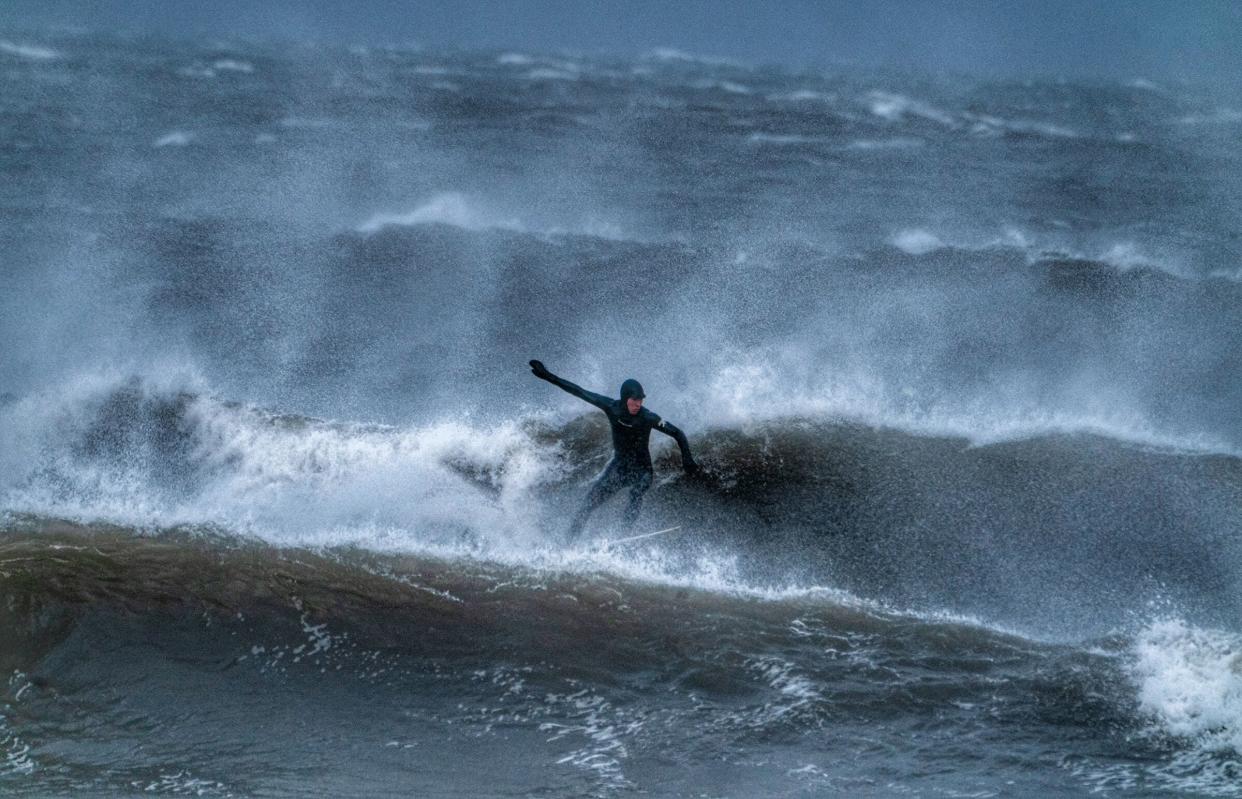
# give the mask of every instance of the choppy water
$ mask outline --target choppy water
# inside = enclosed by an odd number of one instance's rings
[[[659,52],[633,59],[185,42],[11,31],[0,35],[0,245],[0,384],[0,791],[13,795],[410,796],[1206,795],[1242,795],[1242,287],[1236,221],[1242,215],[1241,100],[1201,87],[1150,83],[1003,82],[865,71],[797,74]],[[600,392],[638,376],[656,410],[686,429],[707,479],[681,480],[675,452],[662,441],[642,529],[683,526],[675,535],[604,549],[617,514],[607,507],[584,542],[564,544],[564,521],[609,453],[603,421],[526,373],[529,357]]]

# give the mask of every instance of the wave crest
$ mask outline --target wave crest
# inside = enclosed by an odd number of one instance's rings
[[[1152,718],[1162,733],[1191,741],[1203,751],[1242,754],[1242,636],[1192,626],[1179,619],[1167,619],[1153,623],[1142,632],[1135,642],[1135,660],[1132,669],[1138,688],[1139,710]]]

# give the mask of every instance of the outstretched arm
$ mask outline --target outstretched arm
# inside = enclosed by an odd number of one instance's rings
[[[680,451],[684,470],[689,474],[694,474],[700,470],[692,455],[687,438],[682,430],[667,421],[662,420],[656,425],[656,429],[675,439]]]
[[[555,385],[568,393],[601,409],[605,409],[612,401],[607,397],[588,391],[573,383],[557,376],[548,371],[541,361],[531,360],[529,364],[534,375]]]

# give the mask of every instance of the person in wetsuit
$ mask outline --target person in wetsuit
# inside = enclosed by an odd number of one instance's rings
[[[642,406],[645,394],[638,380],[628,379],[621,384],[620,399],[615,400],[586,390],[553,374],[537,359],[528,363],[534,375],[595,406],[605,413],[610,424],[614,454],[601,475],[597,478],[571,523],[569,531],[571,540],[577,537],[590,514],[619,489],[629,487],[629,500],[624,515],[625,526],[631,526],[639,514],[643,496],[653,481],[653,469],[649,451],[650,430],[655,429],[674,438],[680,450],[684,470],[693,476],[699,470],[691,454],[687,438],[681,430]]]

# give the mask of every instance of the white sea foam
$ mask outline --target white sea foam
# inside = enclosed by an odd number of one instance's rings
[[[945,247],[944,242],[933,233],[924,229],[907,229],[897,232],[890,241],[894,246],[911,255],[923,255]]]
[[[655,60],[670,63],[678,62],[711,66],[744,67],[743,63],[736,60],[727,58],[694,54],[674,48],[666,47],[658,47],[649,52],[649,56]]]
[[[767,656],[753,659],[751,667],[761,674],[769,685],[785,697],[794,700],[792,704],[781,705],[782,713],[807,703],[817,701],[822,698],[820,691],[810,679],[800,673],[794,664],[782,658],[774,656]]]
[[[0,753],[3,757],[0,761],[0,777],[13,774],[28,775],[36,771],[36,762],[31,755],[31,747],[9,728],[6,717],[0,712]],[[8,683],[9,690],[14,702],[20,702],[24,693],[32,687],[26,674],[21,671],[15,671],[9,676]]]
[[[1130,762],[1119,762],[1115,760],[1067,759],[1063,764],[1068,771],[1083,782],[1090,793],[1106,796],[1117,795],[1179,795],[1236,799],[1240,794],[1237,777],[1239,764],[1235,758],[1194,749],[1174,753],[1165,760]]]
[[[0,754],[4,755],[0,763],[0,776],[13,774],[22,775],[28,775],[36,771],[36,764],[31,755],[31,747],[8,728],[4,716],[0,714]]]
[[[1195,279],[1200,276],[1186,266],[1177,255],[1163,252],[1153,252],[1141,244],[1128,240],[1080,243],[1068,246],[1059,246],[1059,242],[1044,242],[1042,246],[1030,248],[1032,257],[1046,258],[1052,253],[1071,259],[1092,261],[1105,264],[1123,273],[1138,269],[1156,270],[1181,279]]]
[[[178,795],[199,796],[218,795],[229,796],[233,795],[222,782],[195,777],[187,769],[174,772],[162,773],[157,778],[131,781],[129,785],[137,791],[162,795]]]
[[[1100,260],[1115,266],[1124,271],[1139,268],[1154,268],[1159,266],[1157,262],[1144,253],[1134,242],[1118,242],[1099,255]]]
[[[1029,134],[1053,138],[1079,138],[1081,134],[1077,131],[1068,127],[1051,122],[1035,120],[1011,120],[983,114],[964,114],[965,119],[972,123],[970,130],[974,134],[986,136],[996,136],[1007,132]]]
[[[160,137],[154,141],[152,146],[157,148],[174,147],[183,147],[189,145],[194,140],[195,136],[193,133],[184,131],[172,131]]]
[[[1151,250],[1149,246],[1132,240],[1097,237],[1088,240],[1061,234],[1036,233],[1006,224],[997,235],[981,231],[954,231],[952,235],[923,228],[901,228],[889,238],[888,243],[911,255],[923,255],[945,248],[976,251],[1001,247],[1021,250],[1028,262],[1033,263],[1051,258],[1094,262],[1107,265],[1122,273],[1138,269],[1152,269],[1183,279],[1194,279],[1198,277],[1176,254]],[[1230,278],[1235,274],[1229,270],[1214,272],[1210,276]]]
[[[1138,689],[1139,710],[1151,718],[1161,733],[1189,740],[1202,750],[1242,754],[1242,635],[1194,627],[1177,618],[1154,622],[1140,634],[1135,642],[1132,673]]]
[[[792,102],[796,103],[815,102],[828,102],[835,99],[835,95],[823,93],[807,89],[801,89],[788,92],[771,94],[767,96],[767,100],[775,102]]]
[[[1077,138],[1081,135],[1075,130],[1055,123],[1022,120],[1008,123],[1009,130],[1020,132],[1031,132],[1054,138]]]
[[[502,54],[496,58],[496,64],[504,66],[527,66],[534,63],[534,59],[528,55],[510,52]]]
[[[923,140],[906,137],[895,137],[886,139],[872,140],[865,139],[855,140],[844,146],[844,149],[865,151],[872,150],[905,149],[920,147],[924,144]]]
[[[1007,225],[1002,228],[1001,235],[991,243],[1000,246],[1009,246],[1017,248],[1027,248],[1031,246],[1031,237],[1027,232],[1013,225]]]
[[[1077,396],[1067,396],[1061,408],[1023,400],[1030,393],[1020,384],[1009,390],[997,383],[995,390],[1013,398],[1009,404],[993,396],[955,397],[952,403],[927,407],[911,402],[918,394],[890,384],[870,371],[838,370],[828,374],[807,365],[800,351],[771,349],[740,356],[712,376],[705,394],[713,399],[701,409],[703,425],[750,428],[756,425],[792,419],[814,419],[856,422],[874,427],[897,429],[919,435],[960,438],[980,446],[1050,435],[1088,434],[1169,452],[1210,453],[1242,457],[1242,451],[1226,440],[1197,431],[1168,431],[1155,425],[1142,413],[1131,409],[1124,400],[1094,386]]]
[[[494,217],[479,210],[468,202],[463,194],[452,192],[438,195],[408,213],[398,214],[377,214],[357,228],[360,233],[373,233],[389,225],[406,226],[439,223],[471,230],[497,228],[523,231],[523,227],[517,220]]]
[[[544,702],[550,712],[563,714],[572,719],[571,723],[545,722],[539,725],[539,731],[550,733],[549,744],[577,737],[584,745],[559,758],[556,764],[568,764],[591,772],[606,786],[613,789],[623,788],[631,784],[624,776],[622,766],[629,754],[625,741],[645,724],[641,718],[629,718],[627,713],[586,688],[568,695],[552,694],[545,695]]]
[[[0,40],[0,52],[30,60],[39,61],[48,61],[60,58],[61,54],[54,50],[43,46]]]
[[[546,236],[582,235],[615,240],[628,240],[626,233],[615,223],[587,216],[569,225],[555,224],[541,227],[501,212],[494,211],[460,193],[450,192],[435,196],[407,213],[378,213],[356,227],[359,233],[373,234],[388,226],[411,226],[431,224],[443,224],[475,231],[497,229]]]
[[[255,71],[253,65],[248,62],[232,59],[221,59],[214,62],[213,66],[215,70],[250,74]]]
[[[813,137],[800,134],[780,134],[760,132],[749,134],[748,141],[758,144],[785,145],[792,145],[810,143],[817,141],[818,137]]]
[[[957,123],[951,115],[926,103],[912,99],[900,94],[878,91],[873,91],[867,95],[868,106],[873,114],[889,121],[896,122],[902,121],[908,116],[920,117],[948,127],[955,127]]]
[[[692,87],[701,90],[713,90],[720,91],[731,94],[744,95],[748,95],[753,92],[749,87],[732,81],[724,80],[702,80],[694,83]]]
[[[118,461],[84,461],[74,457],[71,438],[91,425],[103,398],[84,395],[45,412],[35,403],[17,403],[4,409],[5,447],[13,453],[11,466],[32,457],[57,470],[64,480],[9,484],[2,506],[51,515],[112,520],[137,527],[183,524],[218,524],[270,538],[277,543],[360,543],[403,530],[428,530],[427,541],[457,541],[463,530],[484,530],[529,540],[532,529],[522,530],[532,488],[559,475],[560,461],[556,453],[531,441],[514,423],[483,429],[452,423],[405,429],[319,423],[288,425],[260,411],[197,398],[184,407],[183,425],[193,432],[193,450],[185,454],[186,465],[198,474],[193,493],[165,491],[162,468],[145,450],[117,454]],[[33,455],[64,433],[59,454]],[[400,549],[404,545],[397,532],[387,543]]]

